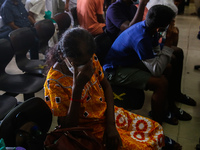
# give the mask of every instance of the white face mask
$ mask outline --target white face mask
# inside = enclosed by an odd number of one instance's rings
[[[68,58],[66,58],[64,59],[66,66],[67,64],[67,66],[69,70],[73,75],[74,71],[74,68],[69,61]],[[80,69],[81,69],[86,65],[81,65],[77,67],[78,71],[80,71]]]
[[[67,57],[64,59],[64,61],[68,68],[71,73],[72,71],[72,75],[74,72],[74,68],[69,61]]]
[[[162,37],[162,38],[166,39],[167,29],[168,31],[169,26],[169,24],[164,30],[160,32],[160,34]]]

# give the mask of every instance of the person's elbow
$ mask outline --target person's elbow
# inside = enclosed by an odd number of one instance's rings
[[[105,18],[104,20],[103,14],[97,14],[97,21],[100,23],[105,23]]]
[[[125,21],[125,22],[121,24],[120,29],[121,32],[125,30],[130,27],[129,24],[130,22],[129,21]]]
[[[112,89],[110,84],[106,77],[105,76],[101,82],[100,80],[100,83],[102,87],[104,90],[104,91]]]

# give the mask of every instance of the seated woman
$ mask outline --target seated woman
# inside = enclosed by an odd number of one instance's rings
[[[156,122],[113,105],[113,96],[111,86],[105,77],[101,66],[95,54],[95,43],[93,37],[85,29],[79,28],[74,28],[65,32],[56,47],[52,48],[47,54],[47,66],[48,72],[46,81],[44,86],[45,92],[45,101],[51,109],[54,116],[58,116],[58,122],[61,127],[66,127],[81,126],[93,128],[93,134],[105,144],[107,149],[115,150],[120,149],[126,150],[131,149],[137,150],[142,149],[148,150],[153,149],[161,149],[164,145],[164,138],[162,126]],[[175,143],[179,146],[176,150],[181,149],[179,144]]]

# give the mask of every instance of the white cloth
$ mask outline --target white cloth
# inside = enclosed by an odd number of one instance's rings
[[[150,0],[147,4],[146,6],[148,10],[149,9],[153,6],[156,5],[160,4],[158,5],[164,5],[170,7],[177,15],[178,13],[178,9],[176,5],[174,4],[174,0]]]
[[[4,25],[1,15],[0,18],[0,28]]]
[[[156,46],[158,47],[154,47],[153,50],[157,55],[156,57],[151,59],[143,60],[144,65],[147,67],[152,74],[154,76],[158,77],[162,75],[168,63],[170,62],[173,51],[174,50],[166,46],[164,46],[162,50],[160,50],[160,46]]]
[[[45,10],[47,10],[47,6],[45,9],[45,7],[48,3],[48,8],[50,9],[52,9],[52,0],[47,0],[47,2],[44,0],[26,0],[26,4],[25,7],[27,11],[30,11],[35,14],[34,16],[34,20],[35,18],[36,22],[44,19],[46,18],[44,18],[45,14]],[[53,47],[58,41],[58,37],[57,33],[58,31],[58,27],[56,23],[54,23],[55,28],[55,32],[51,39],[48,41],[48,45],[49,47]],[[53,10],[49,10],[51,11]]]
[[[69,3],[69,10],[73,9],[71,8],[77,7],[77,0],[70,0]]]
[[[70,10],[75,7],[77,7],[77,0],[69,0],[69,10]],[[63,1],[66,5],[66,0],[62,0]]]
[[[30,11],[30,12],[34,13],[34,18],[36,21],[36,22],[44,19],[45,13],[45,0],[26,0],[25,7],[28,12]]]
[[[47,4],[47,10],[50,10],[52,13],[52,17],[59,12],[60,12],[64,11],[65,3],[61,0],[46,0],[47,2],[46,6]]]
[[[48,10],[52,12],[53,10],[52,0],[46,0],[46,11],[48,11]],[[53,17],[53,13],[51,13],[51,17]]]
[[[58,39],[58,30],[59,32],[57,23],[54,23],[55,29],[54,35],[52,37],[48,42],[48,46],[51,47],[53,47],[56,43],[57,45]]]
[[[77,4],[77,0],[69,0],[69,4],[70,2],[76,4]],[[66,3],[66,0],[61,0],[65,3]]]

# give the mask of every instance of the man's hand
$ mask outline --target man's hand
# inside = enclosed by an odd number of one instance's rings
[[[8,25],[14,30],[20,28],[14,24],[14,22],[10,22]]]
[[[166,38],[166,43],[168,39],[168,43],[170,39],[171,46],[177,46],[178,43],[179,31],[177,27],[175,27],[175,20],[171,20],[173,21],[169,24],[169,27],[167,31]]]
[[[76,86],[84,87],[85,85],[91,78],[94,73],[95,69],[93,67],[92,59],[89,59],[91,60],[87,62],[84,66],[78,67],[73,64],[72,64],[74,68],[73,81],[74,82],[73,85],[74,86],[78,87]]]

